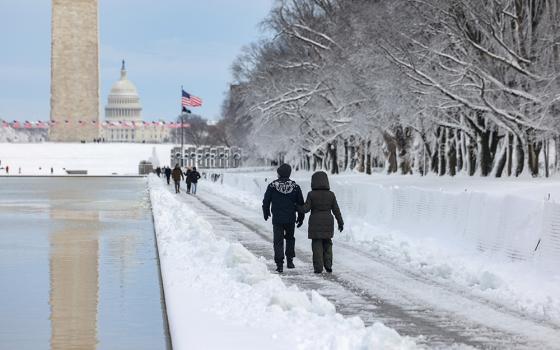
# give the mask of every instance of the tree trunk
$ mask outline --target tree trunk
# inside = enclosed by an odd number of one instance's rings
[[[363,173],[364,171],[365,173],[365,153],[366,151],[365,146],[365,142],[363,139],[360,143],[359,150],[359,164],[358,171]]]
[[[452,129],[448,129],[447,131],[448,145],[447,155],[448,163],[448,169],[449,175],[454,176],[456,175],[457,167],[457,145],[455,135]]]
[[[372,160],[371,153],[371,140],[368,140],[367,143],[367,155],[366,168],[366,172],[369,176],[370,175],[372,174],[371,161]]]
[[[464,145],[464,137],[465,137],[461,131],[457,131],[456,153],[457,165],[457,171],[458,173],[463,171],[464,163],[463,155],[464,153],[463,149]]]
[[[331,174],[339,174],[338,159],[337,155],[338,151],[337,146],[337,141],[335,140],[328,146],[330,154],[331,166]]]
[[[527,154],[528,166],[532,176],[537,177],[539,173],[539,160],[540,152],[542,148],[542,141],[537,140],[536,132],[533,130],[529,130],[526,132],[527,146]]]
[[[393,137],[386,132],[383,132],[383,138],[385,142],[386,148],[385,157],[387,161],[387,173],[390,174],[394,173],[398,171],[397,156],[397,152],[396,154],[397,148],[396,143]]]
[[[443,128],[440,133],[440,137],[439,144],[440,142],[439,157],[439,176],[442,176],[446,174],[447,163],[446,158],[446,132]]]
[[[477,146],[476,142],[474,138],[470,138],[470,140],[468,146],[467,145],[468,151],[468,172],[469,176],[473,176],[476,172],[477,162]]]
[[[549,173],[549,157],[550,153],[549,152],[550,140],[548,139],[547,138],[544,142],[543,147],[544,157],[545,177],[548,178],[550,174]]]
[[[489,175],[491,170],[491,157],[489,144],[490,140],[490,131],[485,131],[479,135],[480,155],[480,166],[481,176],[485,177]]]
[[[503,146],[503,151],[502,151],[497,163],[496,168],[495,177],[498,178],[502,177],[503,171],[505,167],[507,161],[508,155],[508,146],[507,144]]]
[[[348,141],[346,138],[344,141],[344,169],[342,170],[346,171],[348,170],[349,162],[349,146]]]
[[[401,171],[403,175],[412,173],[412,168],[411,153],[410,149],[412,132],[410,128],[398,126],[395,129],[395,135],[394,139],[397,147],[398,160],[398,164]]]
[[[507,150],[507,174],[509,178],[512,175],[513,161],[513,148],[514,138],[513,134],[509,133],[508,134],[508,138],[507,143],[508,141]]]
[[[440,140],[441,128],[438,127],[436,130],[436,135],[435,133],[433,152],[430,156],[431,170],[434,174],[439,174],[439,158]]]
[[[524,169],[525,154],[522,140],[518,137],[517,136],[517,141],[515,146],[516,154],[516,160],[517,162],[515,172],[515,176],[517,177],[521,175]]]

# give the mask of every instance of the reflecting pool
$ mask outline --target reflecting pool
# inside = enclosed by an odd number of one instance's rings
[[[170,345],[151,213],[145,179],[141,178],[62,178],[0,178],[0,349],[169,349]]]

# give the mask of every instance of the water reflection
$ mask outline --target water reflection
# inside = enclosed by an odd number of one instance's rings
[[[97,327],[98,285],[99,225],[99,213],[94,211],[69,210],[61,208],[56,204],[51,207],[50,214],[52,220],[62,220],[61,224],[55,224],[50,235],[50,292],[51,348],[55,350],[61,349],[96,349],[97,342]]]
[[[170,343],[165,314],[151,217],[143,179],[44,179],[23,179],[13,178],[0,181],[0,248],[0,349],[170,349]]]

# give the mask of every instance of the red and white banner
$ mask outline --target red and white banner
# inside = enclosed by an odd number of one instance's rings
[[[80,120],[76,121],[66,120],[57,123],[56,121],[26,121],[22,122],[15,120],[11,122],[0,120],[0,126],[4,128],[23,129],[47,129],[55,125],[59,125],[63,127],[85,127],[89,125],[96,125],[97,121],[84,121]],[[148,122],[118,121],[104,121],[100,123],[101,128],[106,128],[110,129],[119,128],[128,129],[157,128],[180,129],[182,124],[179,122],[154,121]],[[182,126],[184,128],[190,128],[190,124],[184,122]]]

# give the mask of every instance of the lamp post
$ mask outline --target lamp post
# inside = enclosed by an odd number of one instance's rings
[[[190,114],[191,112],[190,110],[184,107],[183,107],[182,111],[179,117],[180,117],[181,123],[181,151],[180,166],[183,167],[184,165],[184,116]]]

